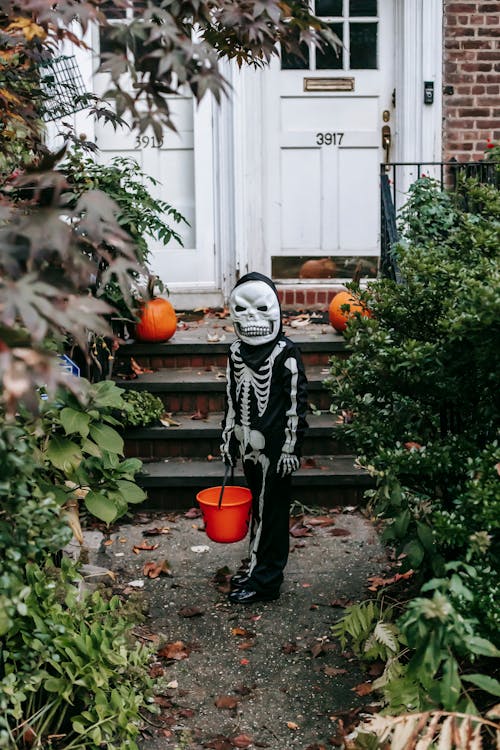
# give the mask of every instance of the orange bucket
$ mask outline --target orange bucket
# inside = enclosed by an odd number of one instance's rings
[[[249,529],[252,501],[251,491],[243,486],[226,485],[207,488],[197,493],[196,497],[201,509],[207,535],[212,541],[223,543],[232,543],[242,540],[246,535]]]

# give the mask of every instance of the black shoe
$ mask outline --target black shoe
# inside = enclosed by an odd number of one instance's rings
[[[230,584],[232,589],[241,589],[246,587],[250,580],[250,576],[248,572],[243,571],[235,573],[230,580]]]
[[[273,591],[263,592],[259,592],[249,588],[248,589],[243,588],[232,591],[228,596],[229,602],[240,604],[250,604],[261,601],[271,601],[279,598],[279,592]]]

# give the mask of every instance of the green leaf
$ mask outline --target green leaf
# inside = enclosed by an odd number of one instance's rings
[[[66,473],[76,470],[82,460],[82,454],[79,446],[75,443],[62,436],[55,435],[51,437],[45,454],[47,458],[54,467]]]
[[[102,381],[93,385],[93,399],[96,406],[101,407],[108,407],[118,409],[123,408],[123,401],[122,396],[123,390],[118,387],[111,381]]]
[[[126,502],[134,504],[143,502],[146,497],[146,494],[136,483],[125,480],[117,480],[116,485],[118,490],[122,495]]]
[[[411,567],[415,569],[419,567],[423,561],[424,555],[424,550],[422,546],[417,539],[410,540],[404,547],[403,551],[407,556]]]
[[[123,454],[124,443],[123,440],[116,430],[106,425],[100,424],[90,426],[90,435],[100,448],[111,453],[119,454]]]
[[[91,440],[87,438],[82,441],[82,447],[81,445],[82,452],[88,454],[97,458],[102,458],[102,453],[99,447]]]
[[[492,677],[478,673],[468,675],[464,675],[462,679],[475,685],[481,689],[497,697],[500,697],[500,682]]]
[[[44,681],[44,688],[49,692],[62,693],[67,686],[67,681],[62,678],[54,678],[52,677]]]
[[[114,521],[117,516],[116,507],[112,500],[101,493],[92,491],[85,496],[85,504],[90,513],[109,524]]]
[[[440,693],[441,701],[445,709],[450,711],[455,709],[462,691],[462,685],[458,673],[458,666],[456,660],[450,657],[443,663],[443,674],[439,683],[440,687]]]
[[[469,651],[475,654],[491,657],[500,657],[500,651],[495,645],[485,638],[473,636],[471,637],[465,638],[465,643]]]
[[[434,539],[432,531],[429,526],[425,524],[417,522],[417,534],[420,541],[423,546],[424,550],[428,553],[434,551]]]
[[[62,425],[64,428],[67,435],[71,434],[78,433],[84,438],[86,438],[89,432],[90,417],[85,413],[66,406],[60,413],[59,417]]]

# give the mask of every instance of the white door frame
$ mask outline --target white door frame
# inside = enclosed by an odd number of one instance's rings
[[[443,0],[397,0],[394,5],[395,67],[395,149],[391,157],[393,161],[408,162],[425,162],[440,161],[442,157],[442,112]],[[265,209],[263,194],[264,157],[262,139],[262,120],[263,78],[266,72],[243,69],[231,74],[232,92],[232,107],[216,111],[216,118],[229,117],[233,131],[232,145],[233,157],[227,164],[228,170],[219,169],[219,184],[229,185],[234,198],[234,261],[226,266],[231,271],[224,278],[224,295],[233,286],[236,276],[254,268],[270,273],[270,263],[263,235],[263,213]],[[424,81],[432,81],[434,85],[434,104],[424,104]]]

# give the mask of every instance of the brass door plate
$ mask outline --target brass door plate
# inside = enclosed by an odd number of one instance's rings
[[[316,77],[314,78],[304,77],[304,91],[313,92],[326,91],[324,92],[341,91],[354,91],[355,79],[350,77],[341,77],[322,78]]]

